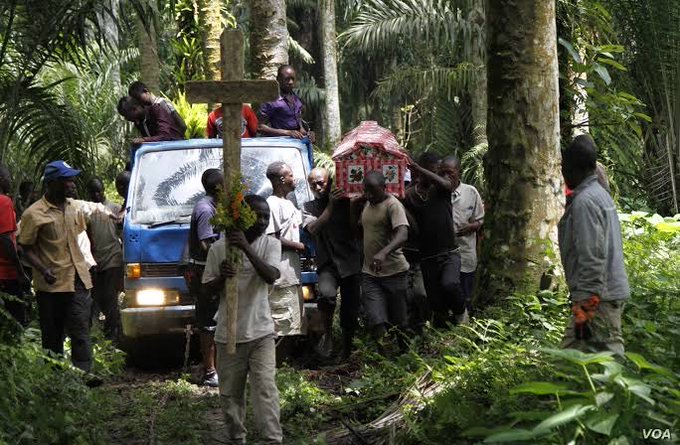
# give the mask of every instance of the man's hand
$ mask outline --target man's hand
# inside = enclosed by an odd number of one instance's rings
[[[340,188],[335,188],[337,189],[332,190],[329,196],[329,202],[331,205],[336,204],[339,200],[343,199],[344,191],[344,190]]]
[[[386,254],[381,251],[380,251],[373,256],[370,267],[375,273],[380,273],[382,270],[382,266],[386,258]]]
[[[140,145],[144,143],[144,138],[134,138],[131,140],[131,144],[136,145]]]
[[[54,284],[57,280],[56,276],[54,274],[51,269],[44,269],[41,273],[46,282],[51,285]]]
[[[577,302],[572,305],[572,311],[574,315],[574,325],[576,338],[580,340],[589,340],[592,336],[591,322],[595,317],[599,306],[600,300],[598,296],[594,295],[586,300]]]
[[[246,250],[249,246],[249,244],[243,232],[244,231],[237,230],[231,232],[227,234],[227,240],[229,245],[233,246],[242,250]]]
[[[456,233],[457,236],[465,236],[473,233],[477,231],[478,229],[478,224],[476,223],[467,223],[469,224],[465,224],[458,229]]]
[[[297,130],[288,130],[287,133],[288,136],[298,139],[302,139],[306,136],[303,133]]]
[[[235,277],[237,273],[237,269],[236,266],[229,261],[228,260],[224,260],[221,264],[220,269],[220,278],[224,280]]]

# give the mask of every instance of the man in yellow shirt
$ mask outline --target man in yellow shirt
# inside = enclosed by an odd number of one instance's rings
[[[92,347],[90,337],[90,291],[92,285],[88,266],[78,245],[78,235],[87,229],[85,213],[66,196],[71,188],[75,187],[74,178],[81,173],[63,161],[53,161],[46,166],[44,177],[46,194],[26,210],[23,216],[18,242],[23,247],[24,252],[34,271],[34,286],[37,298],[43,347],[57,354],[63,354],[64,334],[71,338],[72,361],[75,366],[87,372],[92,367]]]

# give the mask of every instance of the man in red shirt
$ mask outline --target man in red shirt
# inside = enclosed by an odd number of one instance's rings
[[[0,291],[22,300],[24,290],[29,283],[18,257],[16,245],[16,216],[12,199],[7,195],[12,188],[9,171],[4,166],[0,166]],[[20,323],[24,325],[27,323],[27,305],[22,301],[0,300],[4,305],[6,310]]]
[[[242,131],[241,138],[252,138],[256,136],[258,125],[258,121],[257,117],[249,105],[244,104],[242,107],[242,123],[241,127]],[[214,110],[209,114],[206,129],[208,138],[222,138],[222,121],[223,117],[222,108],[221,106]]]

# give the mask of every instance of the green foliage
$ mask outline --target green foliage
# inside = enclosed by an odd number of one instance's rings
[[[19,443],[57,443],[82,444],[101,443],[101,435],[97,427],[99,414],[98,401],[91,391],[83,384],[83,373],[65,362],[45,353],[41,348],[39,342],[39,332],[30,328],[24,336],[19,338],[16,345],[0,344],[0,380],[4,383],[0,397],[0,442]]]
[[[206,105],[202,104],[193,104],[189,103],[184,92],[179,92],[173,104],[177,111],[183,119],[187,127],[185,134],[186,139],[199,138],[204,138],[206,135],[206,131],[208,115]]]
[[[680,279],[679,267],[680,217],[666,218],[639,213],[622,216],[626,259],[633,295],[626,308],[623,325],[627,351],[626,359],[617,359],[609,352],[589,354],[574,350],[555,350],[564,329],[568,305],[563,295],[544,292],[537,296],[517,296],[510,299],[510,308],[488,310],[484,321],[477,320],[466,330],[475,334],[457,334],[459,344],[444,355],[448,365],[436,367],[439,380],[449,383],[449,389],[434,399],[425,411],[412,418],[406,441],[410,443],[441,443],[452,436],[491,443],[513,442],[554,444],[573,443],[597,444],[620,440],[636,444],[643,428],[674,428],[680,408],[676,389],[680,383],[680,376],[671,370],[679,368],[677,348],[680,343],[677,314]]]

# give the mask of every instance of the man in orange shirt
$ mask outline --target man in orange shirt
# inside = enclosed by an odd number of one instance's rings
[[[242,123],[241,127],[242,131],[241,138],[252,138],[256,136],[258,124],[257,117],[249,105],[244,104],[242,107]],[[208,117],[207,127],[206,129],[208,138],[222,138],[222,121],[223,117],[222,108],[221,106],[211,112]]]

